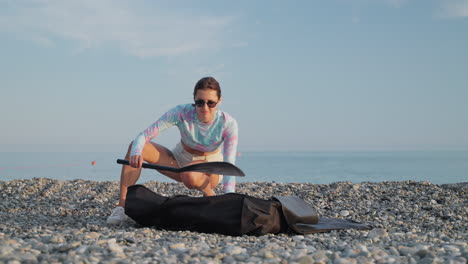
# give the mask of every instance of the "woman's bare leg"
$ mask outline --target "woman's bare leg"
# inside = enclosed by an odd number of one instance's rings
[[[219,175],[215,174],[210,174],[198,172],[184,172],[180,174],[180,178],[186,187],[190,189],[197,189],[202,192],[204,196],[212,196],[216,195],[213,190],[217,185],[219,181]],[[189,164],[189,165],[193,164],[200,163],[200,161],[196,161]]]
[[[143,160],[150,163],[166,166],[173,167],[179,167],[170,150],[158,144],[151,142],[145,144],[143,149],[142,156]],[[128,187],[134,185],[138,180],[141,174],[141,168],[134,168],[128,165],[123,165],[121,172],[120,187],[120,194],[118,206],[124,207],[126,198],[127,192]],[[180,182],[181,181],[180,174],[178,173],[163,171],[159,171],[160,173],[169,177],[170,178]],[[125,158],[128,159],[130,158],[130,153],[132,144],[130,144]]]

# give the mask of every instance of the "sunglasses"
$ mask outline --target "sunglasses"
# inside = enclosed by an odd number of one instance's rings
[[[204,106],[206,103],[209,108],[212,108],[216,107],[216,106],[218,102],[214,102],[216,101],[209,100],[205,102],[204,100],[200,99],[197,100],[195,100],[195,104],[193,105],[196,105],[198,107],[204,107]]]

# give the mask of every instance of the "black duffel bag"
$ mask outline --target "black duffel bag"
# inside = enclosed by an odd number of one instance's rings
[[[245,235],[262,235],[268,233],[278,233],[291,232],[305,234],[332,230],[353,228],[360,229],[370,229],[370,226],[343,219],[319,218],[317,211],[298,196],[276,196],[269,200],[261,199],[246,195],[234,193],[207,197],[198,197],[180,196],[166,197],[157,194],[142,185],[133,185],[128,188],[125,207],[125,213],[139,224],[143,226],[153,226],[160,229],[175,230],[187,230],[208,233],[217,233],[234,236]]]

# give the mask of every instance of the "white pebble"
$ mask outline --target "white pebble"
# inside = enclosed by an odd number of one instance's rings
[[[347,210],[343,210],[341,211],[340,212],[340,216],[345,217],[349,215],[351,213]]]

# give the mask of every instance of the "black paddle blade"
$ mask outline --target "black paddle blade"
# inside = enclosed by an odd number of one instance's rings
[[[180,171],[191,171],[202,172],[212,174],[217,174],[233,176],[241,176],[241,177],[245,176],[245,175],[241,169],[230,163],[226,162],[206,162],[202,163],[199,163],[180,168]]]
[[[191,171],[202,172],[212,174],[220,174],[228,176],[245,176],[241,169],[230,163],[226,162],[206,162],[204,163],[199,163],[180,168],[169,167],[155,164],[147,163],[143,163],[142,167],[145,168],[168,171],[179,173],[180,172]],[[118,164],[129,165],[129,160],[118,159],[117,162]]]

